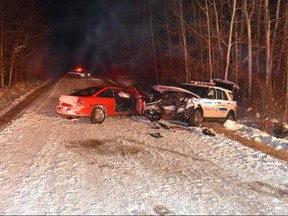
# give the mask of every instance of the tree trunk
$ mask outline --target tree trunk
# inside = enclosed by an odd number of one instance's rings
[[[236,8],[236,0],[233,0],[233,5],[231,21],[230,21],[229,38],[227,52],[226,59],[225,76],[225,80],[229,79],[228,78],[228,74],[230,59],[230,54],[232,45],[232,41],[233,29],[235,14]]]
[[[286,103],[285,116],[287,120],[288,118],[288,55],[286,52]],[[286,8],[288,9],[287,6]],[[288,44],[288,41],[287,42]]]
[[[270,18],[269,1],[270,0],[265,0],[265,26],[266,44],[266,84],[269,90],[270,89],[271,91],[271,67],[270,63],[271,55],[271,46],[270,42],[271,32],[270,28],[271,28]]]
[[[0,88],[4,87],[4,25],[3,27],[4,23],[3,18],[4,18],[3,13],[3,0],[0,0],[0,18],[1,16],[0,23]]]
[[[239,77],[239,62],[240,64],[239,58],[239,54],[238,39],[239,35],[238,37],[238,30],[239,29],[235,30],[235,43],[236,41],[235,46],[234,52],[235,58],[235,66],[234,71],[235,69],[234,76],[234,80],[237,84],[239,80],[238,81]]]
[[[182,0],[179,0],[179,4],[180,14],[179,13],[180,23],[181,33],[182,43],[184,55],[185,73],[185,78],[186,82],[189,82],[190,80],[189,61],[188,51],[187,48],[186,31],[184,20],[182,4]]]
[[[215,17],[216,29],[217,35],[217,39],[218,45],[220,56],[220,69],[222,69],[223,53],[222,47],[221,44],[221,37],[219,23],[218,13],[216,5],[216,0],[213,0],[214,9]]]
[[[271,50],[270,63],[269,63],[271,70],[270,68],[270,73],[272,73],[273,65],[275,45],[277,34],[278,27],[279,23],[279,14],[281,2],[281,0],[278,0],[277,3],[276,14],[275,19],[275,23],[273,31],[272,39],[271,44]],[[271,88],[272,86],[272,80],[271,82]],[[272,88],[272,92],[274,89],[275,88]],[[275,75],[275,72],[274,73]]]
[[[209,77],[211,81],[213,78],[213,71],[212,62],[212,58],[211,51],[212,53],[211,46],[211,35],[210,22],[210,18],[209,9],[207,1],[205,1],[206,13],[207,25],[208,41],[208,52],[209,68],[209,75],[210,73]]]
[[[153,24],[152,11],[151,0],[149,1],[150,5],[150,24],[151,34],[152,48],[153,52],[154,66],[156,78],[156,83],[160,82],[159,81],[159,78],[157,64],[155,49],[154,35]]]
[[[260,49],[261,40],[262,34],[261,36],[261,31],[263,27],[262,12],[263,14],[263,7],[262,3],[258,5],[256,10],[257,16],[257,37],[258,41],[255,41],[255,43],[257,46],[257,53],[256,58],[255,60],[257,65],[256,69],[256,73],[255,75],[259,80],[260,76],[259,78],[260,73],[262,70],[260,69],[261,65],[260,61],[260,55],[261,47]]]
[[[16,53],[15,48],[13,48],[11,54],[10,64],[9,69],[9,76],[8,83],[8,87],[11,87],[13,75],[14,62]]]
[[[167,8],[167,0],[165,0],[165,11],[166,27],[167,35],[168,45],[169,61],[169,70],[172,70],[173,66],[172,57],[172,48],[171,37],[169,33],[169,22]]]
[[[249,16],[248,11],[247,0],[244,0],[244,10],[246,21],[247,29],[248,47],[248,98],[249,102],[251,101],[252,91],[252,55],[252,39],[251,20],[251,16],[253,12],[252,10],[250,15]]]
[[[285,69],[286,79],[286,100],[285,115],[287,121],[288,118],[288,55],[286,50],[286,65]],[[285,16],[285,31],[283,32],[287,32],[288,28],[288,4],[286,1],[286,5],[285,9],[286,7]],[[286,47],[285,45],[287,51],[288,47],[288,36],[285,34],[286,38],[285,36]]]

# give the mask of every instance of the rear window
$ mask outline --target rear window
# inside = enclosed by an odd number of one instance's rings
[[[103,88],[99,87],[88,87],[90,88],[83,89],[75,92],[70,95],[74,96],[91,96],[95,93],[101,90]]]

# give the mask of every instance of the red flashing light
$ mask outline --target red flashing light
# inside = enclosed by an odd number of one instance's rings
[[[78,72],[82,72],[82,67],[81,69],[80,67],[76,69]]]

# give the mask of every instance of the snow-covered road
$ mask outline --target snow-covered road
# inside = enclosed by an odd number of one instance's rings
[[[179,126],[179,129],[167,130],[163,128],[155,129],[150,121],[141,116],[123,117],[108,117],[102,125],[93,125],[89,119],[70,120],[59,117],[55,109],[60,94],[68,94],[100,80],[69,79],[63,78],[56,84],[54,88],[37,101],[19,118],[0,132],[0,214],[131,214],[135,215],[158,214],[260,214],[288,214],[288,164],[269,155],[248,148],[219,134],[213,137],[203,135],[201,128]],[[159,133],[164,137],[156,138],[148,135],[155,132]]]

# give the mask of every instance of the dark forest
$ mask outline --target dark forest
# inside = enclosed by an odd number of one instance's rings
[[[270,116],[274,113],[281,113],[283,118],[288,118],[288,39],[287,35],[288,27],[288,1],[278,0],[218,0],[154,0],[70,1],[62,0],[54,1],[20,0],[14,1],[0,0],[0,88],[10,86],[19,81],[32,78],[59,77],[75,66],[81,64],[95,76],[104,76],[117,80],[125,78],[134,80],[136,85],[144,89],[153,84],[158,83],[167,84],[171,83],[188,82],[192,80],[207,81],[216,78],[233,81],[240,86],[239,101],[253,106],[265,116]]]

